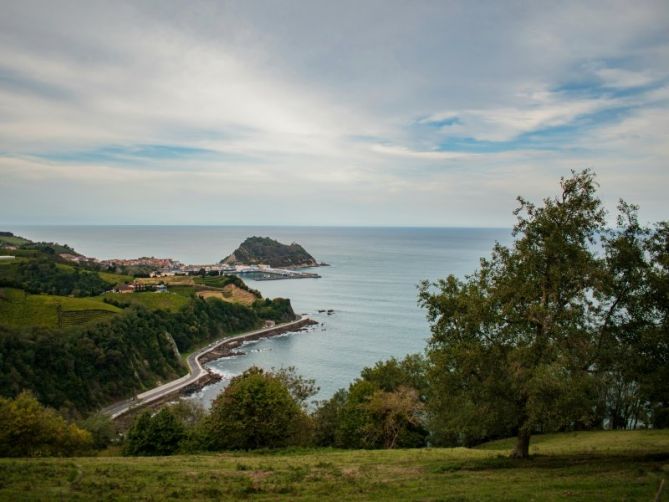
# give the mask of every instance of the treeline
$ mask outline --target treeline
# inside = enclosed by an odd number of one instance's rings
[[[147,411],[136,418],[128,433],[124,446],[124,453],[128,455],[166,455],[199,451],[240,450],[294,446],[308,446],[313,444],[313,428],[312,419],[306,411],[306,399],[314,394],[316,390],[311,380],[306,380],[295,374],[292,368],[268,372],[255,367],[232,379],[224,391],[217,397],[208,413],[196,404],[183,402],[164,408],[154,415]]]
[[[96,272],[81,269],[74,267],[61,268],[52,260],[45,258],[30,259],[31,261],[6,264],[0,267],[0,287],[12,287],[22,289],[33,294],[45,293],[55,295],[67,296],[71,295],[80,297],[98,295],[110,289],[114,285],[101,279]]]
[[[187,372],[176,350],[185,351],[214,338],[253,329],[261,325],[261,318],[250,308],[214,299],[206,300],[193,298],[190,304],[178,313],[154,312],[140,306],[129,307],[124,314],[86,328],[48,329],[35,328],[19,330],[0,326],[0,395],[12,397],[27,389],[31,390],[43,404],[74,414],[86,412],[152,387],[157,384],[177,377]]]
[[[340,448],[374,448],[421,447],[426,445],[429,434],[424,421],[425,360],[417,356],[410,356],[401,361],[393,359],[364,370],[360,378],[346,390],[341,390],[310,413],[307,402],[318,390],[313,380],[306,379],[295,373],[294,368],[267,371],[254,367],[232,379],[229,385],[216,399],[208,413],[192,403],[182,403],[164,408],[154,415],[147,411],[138,417],[128,432],[124,450],[127,455],[163,455],[200,451],[245,450],[299,446],[332,446]]]

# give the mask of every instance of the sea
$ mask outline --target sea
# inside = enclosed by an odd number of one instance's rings
[[[224,377],[221,381],[203,389],[192,397],[207,407],[232,377],[254,365],[267,369],[293,366],[300,375],[314,379],[320,390],[314,399],[327,399],[338,389],[347,387],[358,376],[363,368],[392,357],[401,358],[412,353],[423,353],[431,330],[424,310],[418,304],[418,285],[422,280],[434,281],[452,274],[462,278],[478,269],[480,258],[489,256],[495,241],[508,245],[512,240],[510,229],[484,228],[295,227],[229,226],[10,226],[4,229],[33,240],[67,243],[84,255],[104,259],[149,256],[173,258],[187,264],[207,264],[217,262],[229,254],[248,236],[267,236],[285,243],[298,242],[319,261],[331,265],[314,269],[322,278],[246,282],[264,296],[289,298],[296,313],[307,315],[318,323],[307,330],[244,344],[241,355],[209,362],[210,368]]]

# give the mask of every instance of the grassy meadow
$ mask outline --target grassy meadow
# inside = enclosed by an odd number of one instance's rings
[[[131,282],[134,280],[134,276],[107,272],[98,272],[98,275],[101,279],[114,285],[119,284]]]
[[[3,243],[12,246],[18,246],[29,243],[30,241],[24,238],[16,236],[0,236],[0,243]]]
[[[176,312],[189,303],[189,299],[185,296],[172,292],[158,293],[150,291],[127,294],[117,293],[105,293],[102,297],[124,304],[137,304],[142,305],[151,310],[162,310],[172,312]]]
[[[510,442],[494,442],[475,449],[455,448],[434,448],[403,450],[288,450],[139,458],[115,457],[17,459],[0,459],[0,498],[10,500],[89,500],[93,499],[150,500],[256,499],[261,500],[367,500],[371,499],[394,500],[653,500],[662,479],[669,477],[669,431],[584,432],[536,437],[535,444],[539,453],[529,460],[513,460],[508,458]]]
[[[49,328],[55,328],[59,326],[58,307],[62,308],[63,321],[64,325],[81,324],[96,321],[108,316],[120,313],[121,309],[103,302],[101,297],[88,297],[80,298],[42,294],[34,295],[15,288],[0,288],[0,316],[2,323],[12,327],[18,327],[37,326]]]

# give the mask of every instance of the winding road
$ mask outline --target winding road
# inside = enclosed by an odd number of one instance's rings
[[[143,406],[162,398],[169,394],[181,389],[198,381],[208,370],[203,367],[199,359],[206,354],[226,343],[257,337],[260,335],[278,330],[289,331],[291,327],[302,325],[308,318],[300,315],[296,320],[274,326],[219,339],[187,356],[187,363],[189,370],[188,374],[147,391],[132,398],[115,403],[101,410],[102,413],[114,419],[126,413],[132,409]]]

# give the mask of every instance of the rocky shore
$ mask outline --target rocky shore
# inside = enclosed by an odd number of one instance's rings
[[[266,338],[268,338],[290,332],[302,331],[311,325],[319,324],[310,318],[306,318],[295,324],[288,327],[278,325],[275,329],[258,334],[253,334],[241,339],[232,340],[229,342],[224,342],[209,352],[201,356],[198,361],[203,365],[214,360],[224,357],[228,357],[236,355],[243,355],[244,352],[237,350],[244,342]]]

